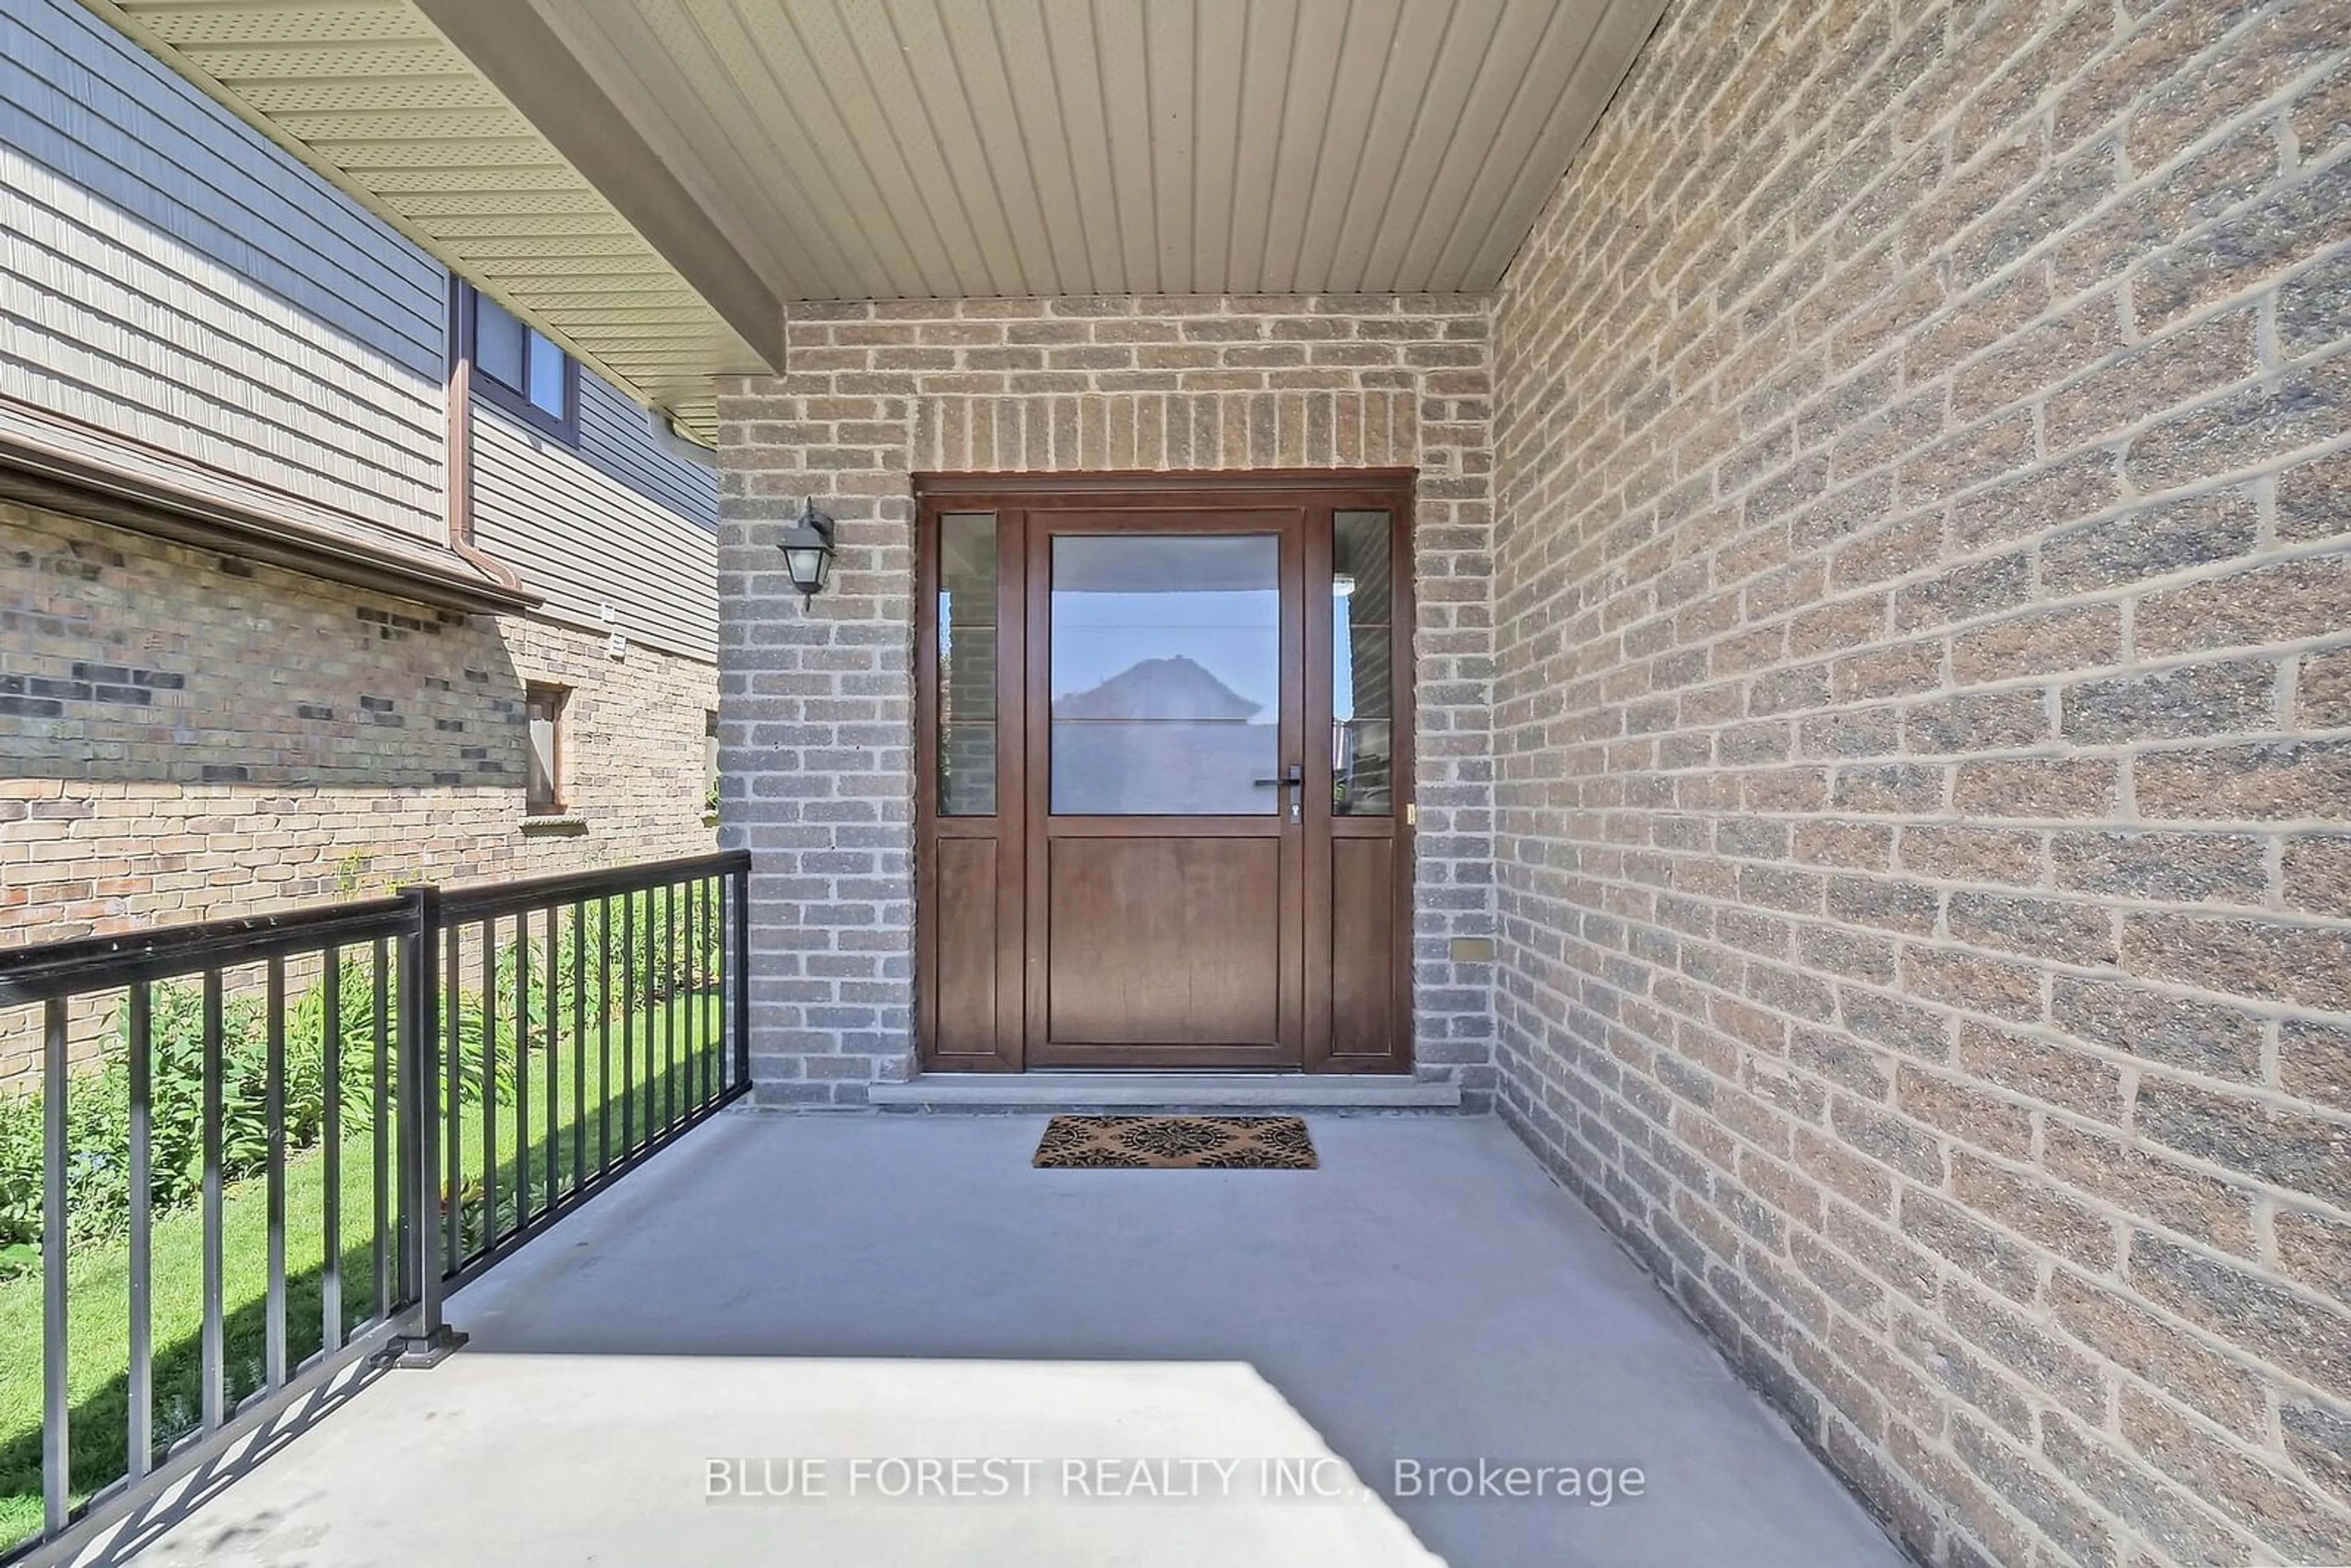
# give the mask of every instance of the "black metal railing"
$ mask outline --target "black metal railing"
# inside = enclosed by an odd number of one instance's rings
[[[38,1207],[0,1195],[0,1221],[37,1231],[42,1322],[37,1516],[31,1510],[28,1415],[0,1408],[0,1556],[54,1542],[81,1521],[121,1512],[331,1370],[359,1361],[430,1364],[458,1342],[443,1317],[443,1299],[747,1088],[747,853],[737,852],[496,885],[407,888],[396,898],[0,951],[0,1026],[36,1009],[41,1064]],[[0,1292],[30,1281],[0,1271]]]

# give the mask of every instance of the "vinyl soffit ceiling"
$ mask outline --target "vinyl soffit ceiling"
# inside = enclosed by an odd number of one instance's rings
[[[1107,294],[1483,292],[1492,288],[1654,26],[1666,0],[83,0],[423,246],[635,393],[708,436],[711,376],[777,365],[784,310],[802,300]]]
[[[706,440],[716,434],[710,374],[761,369],[762,355],[408,0],[82,0],[85,4],[457,272],[468,277],[643,401],[667,408],[684,428]]]
[[[530,0],[539,16],[726,230],[751,266],[786,299],[1149,293],[1482,292],[1492,287],[1656,18],[1653,0]]]

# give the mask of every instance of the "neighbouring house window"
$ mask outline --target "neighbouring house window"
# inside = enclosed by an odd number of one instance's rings
[[[716,710],[705,710],[705,721],[704,756],[705,811],[716,811],[718,808],[719,784],[719,718]]]
[[[577,365],[559,345],[468,286],[460,284],[463,314],[475,370],[474,387],[486,398],[560,439],[572,442],[577,433]]]
[[[528,811],[535,815],[559,814],[565,810],[563,768],[565,758],[564,726],[569,690],[557,686],[534,685],[528,687],[527,701],[528,745],[527,789]]]

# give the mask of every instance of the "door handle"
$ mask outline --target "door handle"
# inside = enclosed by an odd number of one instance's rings
[[[1293,791],[1290,800],[1290,820],[1295,824],[1302,820],[1303,769],[1301,764],[1294,762],[1287,765],[1281,776],[1258,779],[1252,781],[1258,787],[1287,787]]]

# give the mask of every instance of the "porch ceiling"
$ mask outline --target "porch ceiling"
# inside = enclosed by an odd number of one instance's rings
[[[588,362],[706,436],[713,375],[778,366],[782,314],[797,300],[1145,293],[1481,292],[1493,287],[1655,24],[1666,0],[85,0],[175,68]]]
[[[536,10],[783,298],[806,299],[1152,293],[1476,292],[1492,287],[1656,21],[1663,0],[530,0]]]

